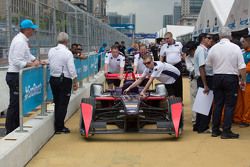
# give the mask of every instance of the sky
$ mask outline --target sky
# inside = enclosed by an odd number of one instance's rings
[[[154,33],[158,31],[162,28],[163,24],[163,15],[172,14],[173,12],[173,8],[174,0],[107,0],[107,12],[117,12],[118,14],[127,15],[130,13],[136,13],[136,32],[138,33],[142,32],[147,33]]]

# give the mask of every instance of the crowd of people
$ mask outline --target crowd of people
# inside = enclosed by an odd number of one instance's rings
[[[147,45],[139,43],[133,43],[131,47],[127,49],[124,41],[117,42],[108,50],[106,43],[103,43],[97,53],[106,53],[105,57],[104,74],[114,73],[119,74],[119,79],[107,79],[108,88],[120,87],[124,72],[128,70],[135,74],[139,74],[140,78],[131,83],[123,92],[126,93],[141,85],[143,88],[139,95],[145,96],[148,89],[155,79],[165,84],[169,96],[179,97],[183,100],[182,65],[184,59],[189,73],[191,102],[193,105],[197,92],[197,88],[203,88],[203,93],[207,94],[212,90],[214,95],[214,100],[208,115],[204,115],[199,112],[192,111],[192,115],[193,131],[200,133],[211,133],[212,137],[221,136],[222,139],[232,139],[239,138],[239,134],[232,132],[232,122],[240,123],[241,127],[247,127],[250,123],[250,107],[249,103],[250,97],[250,75],[246,74],[250,72],[250,35],[241,38],[242,48],[230,41],[231,37],[231,32],[229,28],[221,27],[219,35],[201,33],[198,38],[198,42],[190,41],[183,46],[181,42],[175,41],[171,32],[166,33],[163,40],[159,44],[153,43]],[[20,33],[15,36],[10,45],[9,58],[9,68],[6,77],[6,81],[10,90],[10,103],[7,111],[6,124],[7,135],[19,126],[19,71],[24,68],[36,66],[48,63],[50,68],[50,83],[52,90],[53,98],[55,105],[55,133],[69,133],[70,131],[64,124],[64,122],[71,93],[71,89],[78,90],[77,75],[74,63],[74,58],[84,59],[88,58],[82,52],[82,48],[80,44],[72,44],[70,50],[67,47],[69,43],[69,37],[67,33],[63,32],[59,33],[57,39],[57,46],[49,50],[48,55],[48,62],[38,60],[31,54],[29,49],[28,40],[38,27],[30,20],[23,20],[20,25]],[[128,57],[132,57],[131,68],[126,69]],[[101,64],[101,56],[98,59],[98,70],[100,70]],[[212,122],[212,130],[210,130],[210,122]]]

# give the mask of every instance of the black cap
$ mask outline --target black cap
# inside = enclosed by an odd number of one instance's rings
[[[189,51],[193,49],[196,49],[197,47],[197,43],[194,41],[190,41],[186,43],[183,47],[182,52],[188,54]]]
[[[198,37],[198,42],[201,43],[202,39],[207,36],[207,33],[201,33]]]

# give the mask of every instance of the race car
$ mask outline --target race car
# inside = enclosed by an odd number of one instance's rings
[[[91,85],[89,98],[83,98],[81,104],[80,129],[80,133],[87,138],[91,135],[98,134],[117,134],[134,132],[135,133],[158,134],[167,134],[174,135],[177,139],[182,134],[183,128],[183,114],[182,101],[180,98],[172,97],[167,97],[167,91],[164,84],[159,83],[155,85],[155,89],[147,92],[147,97],[144,98],[140,97],[139,93],[141,88],[136,88],[126,95],[122,93],[125,88],[117,88],[113,90],[104,91],[103,85],[95,83]]]

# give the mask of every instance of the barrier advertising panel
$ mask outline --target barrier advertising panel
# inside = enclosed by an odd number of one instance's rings
[[[43,100],[43,76],[43,67],[39,67],[39,68],[28,69],[23,71],[21,76],[22,81],[22,85],[20,85],[22,88],[22,108],[23,114],[26,114],[30,112],[38,106],[42,104]]]

